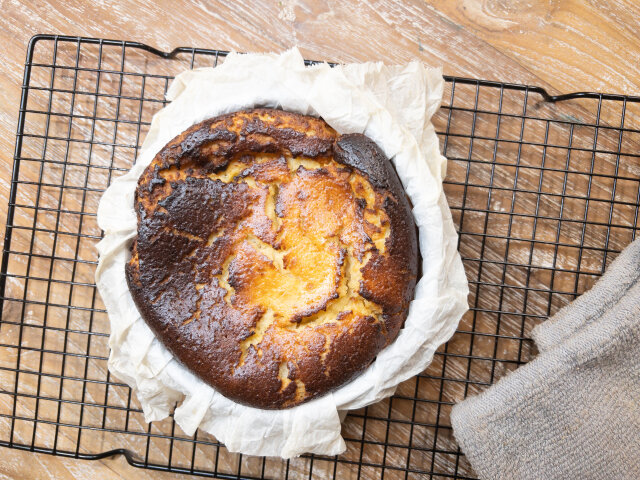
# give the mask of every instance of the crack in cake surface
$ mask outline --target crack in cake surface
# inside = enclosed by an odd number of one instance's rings
[[[293,253],[293,248],[286,248],[263,241],[249,229],[236,243],[246,244],[273,266],[275,276],[270,276],[266,282],[270,287],[281,285],[286,277],[288,283],[280,288],[270,288],[269,302],[256,301],[250,305],[266,309],[249,336],[240,343],[240,355],[236,368],[244,366],[250,347],[257,350],[267,331],[272,328],[296,331],[301,328],[312,328],[331,323],[340,323],[340,319],[349,314],[362,317],[370,317],[379,323],[382,310],[379,305],[361,296],[359,292],[362,275],[361,268],[365,266],[371,257],[371,252],[367,251],[362,260],[358,261],[353,254],[353,247],[345,248],[340,238],[345,230],[342,226],[337,233],[315,239],[312,243],[317,245],[318,240],[324,248],[329,240],[336,246],[335,251],[343,253],[334,287],[326,295],[327,299],[302,314],[296,314],[294,304],[301,303],[307,305],[309,301],[299,303],[299,297],[304,294],[295,288],[296,286],[314,292],[317,286],[306,281],[304,276],[290,271],[287,267]],[[265,200],[265,214],[270,220],[278,238],[283,236],[283,229],[296,229],[295,236],[306,236],[299,231],[300,225],[286,217],[282,218],[276,211],[277,197],[283,184],[288,184],[301,168],[305,171],[338,168],[331,160],[319,161],[289,156],[287,160],[289,175],[280,181],[267,183],[268,193]],[[367,204],[362,218],[380,229],[383,222],[388,223],[375,204],[375,193],[361,176],[350,171],[348,183],[354,198],[364,198]],[[226,291],[224,299],[229,305],[237,306],[234,300],[235,289],[229,281],[231,265],[237,257],[235,253],[228,256],[222,264],[222,273],[216,276],[219,286]],[[228,166],[232,174],[224,170],[216,174],[216,179],[228,182],[233,180],[247,182],[248,177],[238,178],[239,174],[246,169],[246,164],[233,163]],[[389,234],[389,228],[375,232],[368,241],[370,248],[377,248],[378,242],[384,242]],[[206,246],[210,247],[223,233],[220,229],[209,236]],[[331,341],[325,342],[321,356],[324,363]],[[253,178],[251,188],[258,188],[258,183]],[[288,293],[294,293],[289,300],[285,298]],[[358,197],[356,192],[361,193],[362,197]]]
[[[240,367],[244,364],[248,349],[252,347],[256,348],[257,352],[257,347],[261,342],[265,332],[271,327],[275,320],[274,310],[268,309],[261,317],[258,321],[252,334],[240,344],[241,354],[240,359],[237,366]]]

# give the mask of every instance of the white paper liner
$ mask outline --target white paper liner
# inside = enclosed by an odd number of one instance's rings
[[[430,119],[440,104],[444,85],[441,69],[429,69],[417,61],[401,66],[385,66],[381,63],[350,64],[331,68],[326,64],[305,67],[301,53],[295,48],[280,54],[230,54],[219,67],[187,71],[175,78],[166,97],[173,102],[155,115],[136,164],[129,173],[115,180],[102,197],[98,210],[98,224],[106,233],[97,246],[100,257],[95,279],[108,312],[111,326],[109,368],[112,374],[132,387],[139,400],[147,422],[165,419],[178,402],[173,418],[188,436],[198,427],[212,434],[232,452],[288,458],[308,452],[335,456],[345,450],[340,421],[346,410],[360,408],[393,394],[397,385],[426,369],[437,347],[450,338],[467,306],[468,285],[457,249],[457,236],[441,185],[447,160],[440,154],[438,140]],[[417,285],[406,323],[398,336],[361,375],[334,392],[291,409],[263,410],[241,405],[222,396],[175,360],[140,317],[127,286],[124,267],[130,256],[129,247],[138,227],[133,199],[138,177],[164,145],[191,125],[213,116],[257,106],[275,107],[321,117],[341,134],[361,132],[373,139],[392,160],[414,206],[413,213],[418,226],[423,275]]]

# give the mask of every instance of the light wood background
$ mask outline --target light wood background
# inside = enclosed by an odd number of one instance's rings
[[[345,1],[278,0],[233,2],[211,1],[100,2],[60,1],[21,2],[16,0],[0,0],[0,39],[2,58],[0,71],[0,206],[8,203],[18,109],[27,41],[35,33],[52,33],[139,41],[164,50],[187,46],[244,51],[279,51],[296,44],[307,58],[340,61],[382,60],[391,64],[419,59],[430,65],[443,65],[445,74],[544,86],[551,94],[581,90],[640,94],[640,36],[640,5],[636,2],[612,1],[608,2],[471,0]],[[14,479],[151,478],[177,478],[181,476],[133,469],[120,457],[93,463],[2,448],[0,452],[0,478]],[[5,225],[6,209],[0,208],[0,224]]]

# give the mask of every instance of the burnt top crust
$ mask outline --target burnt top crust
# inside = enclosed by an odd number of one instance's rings
[[[418,262],[417,239],[410,206],[392,165],[374,142],[362,134],[339,135],[321,119],[272,109],[254,109],[225,115],[196,124],[165,145],[139,179],[135,200],[139,232],[133,243],[126,271],[129,288],[141,315],[168,349],[188,368],[228,398],[258,408],[285,408],[297,405],[343,385],[370,364],[381,349],[394,340],[405,319],[414,293]]]

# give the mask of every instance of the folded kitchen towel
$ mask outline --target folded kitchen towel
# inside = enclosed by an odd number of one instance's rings
[[[640,479],[640,238],[626,248],[592,289],[535,329],[532,335],[541,352],[536,359],[516,370],[479,395],[468,398],[453,408],[451,418],[455,437],[481,479]]]

